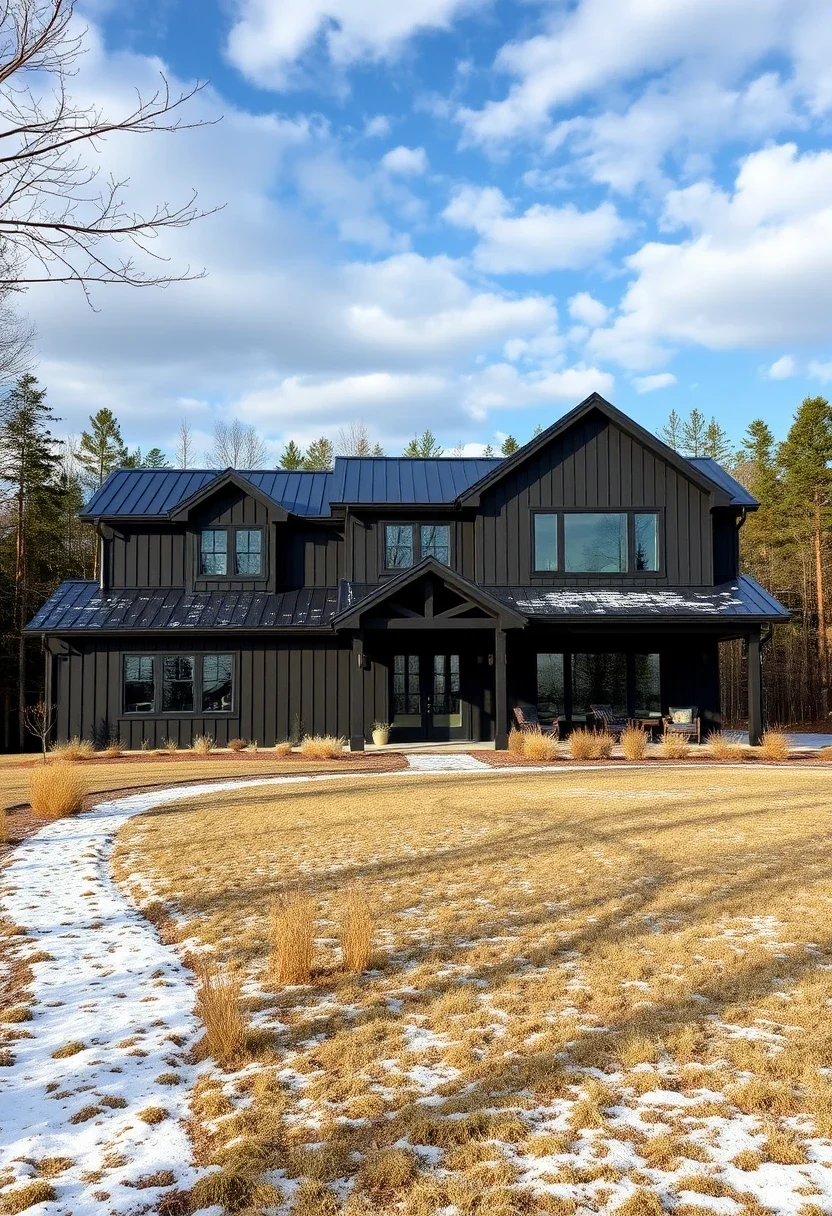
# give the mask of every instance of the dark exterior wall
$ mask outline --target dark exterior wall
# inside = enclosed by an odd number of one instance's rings
[[[186,535],[183,527],[139,524],[125,526],[112,538],[105,542],[105,570],[106,586],[116,588],[153,587],[182,587],[185,583],[185,557]]]
[[[713,512],[714,560],[714,580],[717,584],[735,579],[739,573],[739,538],[738,515],[735,508],[719,509]]]
[[[287,588],[316,587],[334,587],[344,575],[344,543],[342,531],[333,526],[296,526],[292,523],[278,524],[278,587]]]
[[[441,513],[419,510],[414,508],[413,512],[405,514],[401,512],[383,514],[357,513],[350,512],[346,522],[347,540],[345,559],[346,578],[360,583],[375,584],[389,575],[384,566],[384,524],[389,523],[397,524],[448,523],[451,527],[451,566],[464,576],[473,580],[476,574],[474,517],[472,513],[464,514],[447,512]]]
[[[709,495],[640,443],[635,441],[599,414],[590,414],[483,495],[477,523],[477,581],[487,585],[546,585],[619,586],[710,585],[713,581],[712,534]],[[665,572],[622,576],[583,574],[537,575],[532,570],[531,516],[533,508],[659,509],[664,540]]]
[[[372,721],[387,712],[387,669],[372,661],[368,671],[357,672],[349,641],[323,638],[299,640],[231,637],[212,638],[143,639],[132,642],[100,638],[88,641],[73,640],[69,656],[53,658],[55,695],[59,708],[56,735],[62,740],[76,735],[102,742],[118,736],[128,748],[139,749],[144,739],[157,748],[168,738],[187,746],[196,734],[211,734],[221,746],[233,737],[254,738],[264,747],[289,737],[297,714],[305,733],[349,735],[350,680],[360,678],[365,682],[365,727],[368,738]],[[123,714],[122,671],[125,653],[231,653],[236,657],[235,704],[233,713],[156,716]]]

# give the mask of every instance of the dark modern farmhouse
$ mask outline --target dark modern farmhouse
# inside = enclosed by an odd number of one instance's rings
[[[492,740],[503,749],[515,706],[536,710],[541,722],[584,723],[597,703],[650,724],[676,705],[697,707],[703,733],[720,726],[719,643],[741,637],[747,646],[749,728],[753,742],[762,731],[760,646],[787,609],[738,569],[739,528],[758,503],[712,459],[684,459],[597,395],[592,396],[507,459],[338,458],[330,472],[119,470],[110,475],[84,511],[101,536],[100,580],[64,582],[32,620],[27,632],[43,639],[48,700],[58,706],[57,737],[120,738],[130,749],[209,734],[220,744],[239,736],[267,745],[301,734],[339,734],[362,750],[375,720],[390,722],[392,743],[426,740]]]

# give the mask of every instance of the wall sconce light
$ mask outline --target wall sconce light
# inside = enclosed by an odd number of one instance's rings
[[[493,653],[489,653],[488,658],[488,663],[489,667],[493,667],[494,665],[494,657]]]

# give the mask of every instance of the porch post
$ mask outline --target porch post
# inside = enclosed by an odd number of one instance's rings
[[[495,633],[494,675],[495,681],[495,749],[500,750],[506,750],[508,745],[507,730],[507,687],[506,654],[506,635],[504,630],[497,628]]]
[[[350,683],[350,751],[365,751],[364,704],[364,648],[363,635],[359,632],[353,636],[352,645],[352,659],[353,667]]]
[[[750,743],[755,746],[759,744],[763,731],[760,630],[759,626],[749,632],[747,640],[747,682],[749,738]]]

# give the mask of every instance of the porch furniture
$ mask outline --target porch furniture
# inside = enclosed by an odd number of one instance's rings
[[[541,724],[536,710],[526,707],[514,706],[513,713],[517,728],[521,731],[532,732],[539,731],[543,734],[555,739],[559,739],[559,723],[556,719],[550,727]]]
[[[612,706],[608,704],[591,704],[590,709],[592,716],[599,725],[611,735],[618,739],[629,724],[629,719],[624,715],[615,714]]]
[[[672,734],[684,736],[690,740],[695,739],[696,743],[701,743],[701,723],[697,706],[689,706],[677,707],[669,706],[668,715],[663,717],[663,733],[665,737]]]

